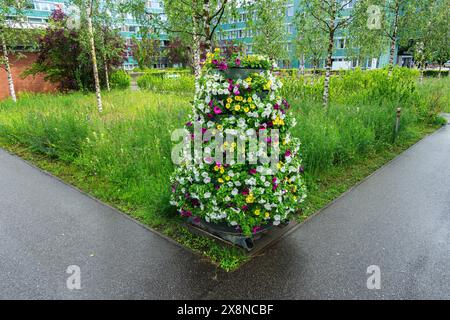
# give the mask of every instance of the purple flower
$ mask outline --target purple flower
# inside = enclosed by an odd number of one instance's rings
[[[180,213],[182,217],[188,217],[192,216],[192,212],[188,210],[184,210],[182,209]]]
[[[195,224],[200,224],[200,220],[201,221],[199,217],[193,217],[193,219],[192,219]]]
[[[212,114],[207,114],[207,117],[211,119],[213,116]]]
[[[190,121],[186,123],[186,126],[190,127],[191,125],[192,127],[192,122]]]
[[[207,130],[207,128],[202,128],[201,131],[203,135]]]
[[[278,187],[278,184],[274,184],[273,187],[273,191],[276,191]]]
[[[248,210],[248,206],[247,205],[243,205],[241,209],[244,211],[247,211]]]
[[[274,106],[274,108],[275,110],[279,110],[280,107],[278,103],[277,102]]]
[[[302,166],[300,166],[299,171],[300,173],[304,173],[304,167]]]
[[[222,113],[222,111],[219,107],[215,106],[213,110],[216,115],[217,113],[217,115]]]
[[[236,58],[235,63],[237,66],[240,66],[241,62],[242,61],[238,58]]]
[[[262,228],[259,226],[255,226],[252,231],[253,233],[254,234],[261,230]]]
[[[218,66],[219,70],[224,71],[228,69],[228,64],[227,66],[226,62],[221,62]]]
[[[215,65],[218,65],[218,60],[215,59],[211,62]]]
[[[255,169],[251,169],[250,168],[249,173],[253,175],[257,173],[257,170]]]
[[[291,151],[289,150],[288,149],[285,153],[285,157],[290,157],[291,155]]]

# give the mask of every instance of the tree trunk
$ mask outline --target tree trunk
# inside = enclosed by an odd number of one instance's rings
[[[198,22],[196,18],[192,16],[193,26],[193,66],[195,78],[195,95],[196,97],[199,90],[199,80],[201,75],[200,54],[200,37],[197,32],[198,28],[197,24]]]
[[[422,84],[424,79],[424,72],[423,63],[421,63],[419,68],[420,74],[420,76],[419,81],[420,79],[420,84]]]
[[[332,57],[334,45],[334,30],[330,30],[329,37],[329,43],[327,53],[326,67],[324,68],[326,69],[324,82],[323,103],[324,107],[327,107],[329,102],[329,86],[331,73],[332,63]],[[334,18],[330,23],[330,25],[334,25]]]
[[[11,70],[9,62],[8,53],[6,44],[6,40],[2,34],[2,48],[4,59],[4,63],[7,75],[8,84],[11,97],[14,102],[17,102],[17,98],[16,96],[14,84]]]
[[[442,76],[441,75],[442,65],[439,65],[438,73],[438,77],[440,80]]]
[[[96,54],[93,29],[91,16],[92,14],[92,5],[90,0],[88,1],[87,10],[87,17],[88,31],[90,44],[91,54],[91,58],[93,66],[93,72],[95,85],[96,97],[98,109],[99,112],[103,112],[101,93],[99,77],[98,70]]]
[[[392,70],[394,66],[394,59],[396,46],[397,40],[398,27],[399,11],[399,0],[396,0],[395,5],[394,19],[393,32],[391,39],[390,49],[389,64],[389,75],[393,74],[392,73]]]
[[[210,16],[210,0],[204,0],[203,5],[203,24],[205,41],[204,42],[204,47],[205,53],[210,52],[211,52],[212,43],[211,42],[211,35]]]
[[[304,54],[302,54],[301,63],[301,75],[304,76],[305,74],[305,59]]]
[[[108,65],[106,61],[106,57],[104,58],[105,60],[104,66],[105,70],[105,80],[108,93],[110,90],[109,74],[109,70]]]

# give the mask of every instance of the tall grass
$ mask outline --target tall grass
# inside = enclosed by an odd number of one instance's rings
[[[78,93],[67,95],[22,95],[17,104],[10,101],[0,102],[0,137],[6,144],[26,146],[32,152],[73,165],[87,176],[96,176],[109,186],[102,191],[104,197],[132,208],[140,219],[153,226],[166,224],[177,216],[169,204],[170,188],[168,178],[172,171],[170,134],[173,129],[181,127],[186,121],[193,93],[192,83],[185,78],[157,80],[152,77],[146,91],[113,91],[104,95],[105,112],[99,115],[95,107],[95,96]],[[292,131],[293,135],[301,138],[304,164],[309,183],[313,183],[317,177],[336,167],[350,164],[402,141],[418,135],[418,130],[438,120],[437,114],[444,110],[450,111],[449,101],[450,83],[448,79],[428,80],[422,85],[417,84],[415,75],[407,70],[396,70],[393,78],[389,79],[383,70],[371,72],[357,71],[334,77],[331,86],[332,104],[327,108],[323,107],[320,99],[322,80],[287,79],[283,93],[290,102],[299,124]],[[397,107],[403,108],[399,136],[393,135]],[[186,93],[181,96],[178,91]]]

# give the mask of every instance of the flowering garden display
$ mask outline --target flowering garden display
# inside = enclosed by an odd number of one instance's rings
[[[295,126],[295,119],[289,112],[290,104],[278,94],[282,84],[271,72],[272,65],[268,59],[256,55],[224,57],[218,49],[213,53],[208,54],[193,105],[193,112],[185,128],[184,153],[171,179],[172,185],[172,205],[176,206],[180,214],[194,224],[206,224],[210,227],[230,231],[250,238],[268,228],[289,221],[306,197],[306,191],[303,179],[300,152],[300,141],[290,136],[289,129]],[[200,154],[197,148],[192,153],[193,145],[201,144]]]

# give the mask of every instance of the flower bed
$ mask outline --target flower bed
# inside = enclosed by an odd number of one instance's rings
[[[301,175],[302,171],[299,140],[290,136],[289,129],[295,126],[295,120],[289,112],[290,104],[278,95],[282,84],[270,71],[271,63],[262,56],[233,57],[226,59],[217,49],[214,54],[208,54],[198,92],[196,96],[190,121],[186,125],[186,136],[183,156],[171,179],[172,183],[172,204],[178,208],[180,214],[193,220],[203,220],[209,223],[225,224],[245,235],[250,236],[271,225],[277,225],[290,219],[292,214],[296,212],[306,196],[305,186]],[[193,157],[188,147],[198,142],[202,144],[201,154],[195,153]],[[259,139],[252,154],[250,144],[257,135]],[[229,135],[235,137],[237,142],[229,139]],[[238,155],[245,157],[244,162]]]

